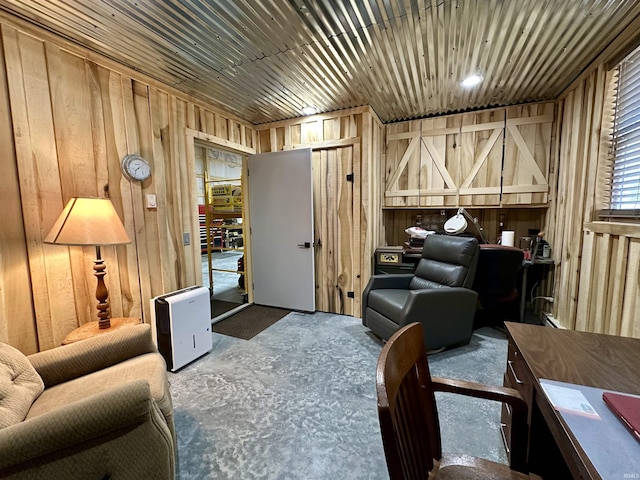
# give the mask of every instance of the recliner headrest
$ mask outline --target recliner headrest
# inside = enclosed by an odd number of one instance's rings
[[[424,245],[421,259],[416,267],[415,275],[410,284],[410,289],[433,288],[437,286],[462,287],[471,288],[477,267],[479,247],[477,239],[470,237],[461,237],[441,235],[428,235]]]

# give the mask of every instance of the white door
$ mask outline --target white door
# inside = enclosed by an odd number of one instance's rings
[[[315,293],[312,174],[310,149],[286,151],[253,155],[248,156],[248,177],[249,193],[253,299],[256,304],[306,311],[315,311]]]

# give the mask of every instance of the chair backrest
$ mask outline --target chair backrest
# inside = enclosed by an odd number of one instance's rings
[[[384,346],[378,359],[376,377],[379,418],[384,449],[388,468],[391,480],[427,479],[435,460],[442,458],[440,431],[434,393],[426,355],[422,324],[413,323],[397,331]]]
[[[474,280],[478,259],[478,240],[472,237],[463,237],[434,234],[426,236],[423,248],[422,257],[417,264],[414,275],[409,287],[411,289],[437,288],[445,286],[471,288]]]
[[[484,303],[497,301],[502,297],[507,297],[515,291],[517,287],[517,278],[518,272],[522,267],[524,256],[523,252],[520,248],[491,244],[482,244],[480,248],[478,263],[473,289],[478,292],[480,299]]]

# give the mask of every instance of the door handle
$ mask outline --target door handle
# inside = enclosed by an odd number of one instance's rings
[[[301,248],[307,248],[305,249],[311,248],[311,243],[309,242],[305,242],[301,244],[296,245]]]

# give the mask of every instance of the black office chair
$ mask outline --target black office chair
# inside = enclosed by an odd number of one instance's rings
[[[525,253],[519,248],[493,244],[481,244],[480,249],[477,270],[473,286],[479,297],[479,306],[474,323],[475,328],[482,326],[500,326],[505,320],[512,321],[520,321],[519,304],[520,295],[517,288],[518,273],[521,268]]]
[[[416,321],[424,325],[424,337],[427,350],[433,351],[447,347],[469,343],[473,330],[473,324],[477,300],[477,293],[471,289],[478,259],[478,241],[471,237],[459,237],[433,234],[426,237],[421,257],[413,274],[373,275],[363,293],[362,302],[362,322],[377,336],[385,340],[401,327]]]

